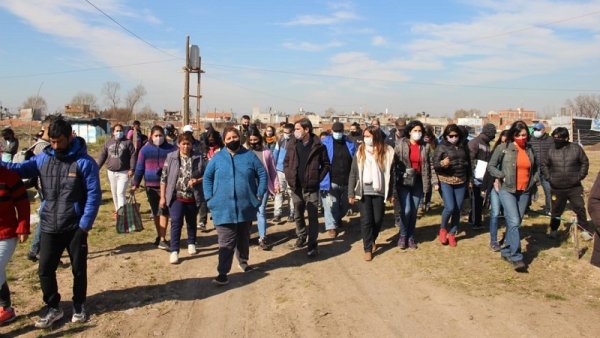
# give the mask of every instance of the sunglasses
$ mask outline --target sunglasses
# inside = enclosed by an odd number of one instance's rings
[[[456,138],[460,137],[456,134],[451,134],[446,137],[450,138]]]

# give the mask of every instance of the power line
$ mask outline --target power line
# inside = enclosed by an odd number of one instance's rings
[[[131,35],[149,46],[163,53],[172,57],[177,57],[160,48],[149,42],[143,38],[127,28],[97,6],[90,1],[89,0],[85,0],[86,2],[106,17],[124,30]]]

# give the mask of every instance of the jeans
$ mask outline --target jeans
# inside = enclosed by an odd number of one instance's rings
[[[500,200],[499,194],[496,190],[492,188],[489,193],[490,203],[491,208],[490,215],[489,232],[490,230],[490,244],[497,244],[498,242],[497,235],[498,231],[499,219],[500,212],[501,214],[502,206]]]
[[[40,250],[41,224],[38,222],[35,229],[33,234],[29,251],[35,255],[39,254]],[[38,211],[39,213],[39,208]]]
[[[449,221],[451,218],[451,226],[448,232],[456,235],[460,221],[461,208],[466,192],[466,183],[454,185],[447,184],[442,182],[440,188],[444,206],[442,213],[441,223],[440,227],[447,230]]]
[[[171,218],[170,241],[170,252],[179,252],[180,246],[180,241],[184,218],[185,220],[187,231],[187,243],[188,245],[196,243],[196,237],[197,228],[196,219],[198,211],[198,208],[195,203],[185,203],[176,199],[171,204],[169,208],[169,213]]]
[[[247,265],[249,258],[249,243],[251,222],[241,222],[243,223],[224,224],[215,226],[217,233],[219,249],[218,267],[217,268],[219,275],[226,275],[230,272],[234,255],[237,257],[238,261],[241,266]]]
[[[108,170],[107,173],[108,178],[112,194],[113,201],[114,207],[117,212],[126,202],[126,192],[129,180],[128,175],[128,171],[121,171],[117,172]]]
[[[552,189],[552,211],[551,213],[552,217],[550,223],[551,230],[556,231],[559,226],[561,221],[559,219],[565,209],[567,201],[570,203],[571,208],[575,213],[577,217],[577,223],[586,229],[590,228],[587,220],[587,216],[583,196],[583,187],[580,185],[575,187],[566,189]]]
[[[400,206],[399,215],[401,220],[400,225],[400,236],[409,237],[414,237],[414,234],[416,225],[418,209],[423,198],[423,187],[421,175],[417,175],[414,186],[412,187],[407,187],[403,186],[397,187],[395,198],[399,200]]]
[[[469,215],[469,219],[470,223],[474,226],[478,226],[482,225],[482,214],[483,204],[484,200],[482,196],[482,191],[480,187],[474,186],[470,189],[472,190],[471,205],[471,211]]]
[[[207,203],[206,201],[202,201],[200,204],[199,211],[199,222],[204,224],[206,225],[208,221],[208,210]]]
[[[335,183],[331,183],[330,191],[322,191],[321,193],[323,200],[325,227],[326,230],[336,229],[349,208],[348,197],[348,187],[338,185]]]
[[[87,290],[87,260],[88,250],[87,239],[88,233],[78,228],[64,233],[41,233],[41,247],[38,270],[43,297],[43,301],[49,306],[54,308],[58,308],[61,298],[58,288],[56,273],[61,256],[66,248],[70,259],[73,277],[73,297],[72,299],[74,304],[81,304],[85,303]]]
[[[259,236],[260,238],[264,238],[266,235],[267,222],[266,219],[266,213],[265,211],[268,199],[269,194],[270,193],[266,192],[261,201],[261,204],[258,209],[257,214],[257,224]]]
[[[369,195],[363,195],[359,202],[361,233],[362,235],[364,252],[371,252],[373,244],[374,244],[380,232],[382,226],[385,209],[385,202],[383,196]]]
[[[300,240],[304,241],[308,238],[308,251],[317,247],[317,240],[319,231],[318,220],[318,204],[319,196],[318,192],[309,192],[305,191],[301,188],[297,188],[296,191],[292,192],[292,200],[294,204],[294,217],[296,225],[296,234]],[[304,217],[305,209],[308,213],[308,232],[307,230],[305,216]]]
[[[519,228],[525,213],[529,204],[530,197],[530,193],[521,192],[511,193],[503,189],[501,189],[499,193],[500,200],[503,208],[506,225],[506,234],[503,248],[501,250],[501,255],[514,262],[523,260],[523,256],[521,252]]]
[[[540,181],[540,185],[541,185],[544,192],[545,200],[545,202],[544,211],[548,212],[551,211],[552,201],[551,197],[552,195],[552,190],[549,181],[542,177],[541,171],[537,173],[539,173]],[[539,189],[536,185],[534,188],[534,194],[536,197],[539,193]]]
[[[0,240],[0,286],[1,284],[0,293],[0,307],[10,307],[11,305],[10,293],[7,282],[6,267],[14,252],[16,247],[17,242],[17,238],[10,238],[6,239]]]
[[[294,204],[292,201],[292,193],[285,177],[284,173],[280,171],[277,171],[278,178],[280,186],[280,192],[275,195],[274,208],[274,217],[282,216],[282,208],[284,196],[285,192],[288,194],[289,202],[289,216],[294,217]]]

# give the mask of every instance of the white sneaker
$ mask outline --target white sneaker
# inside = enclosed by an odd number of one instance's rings
[[[197,252],[196,245],[194,244],[188,244],[188,253],[191,255],[195,255]]]
[[[46,314],[35,322],[34,327],[43,329],[51,327],[53,323],[62,318],[63,316],[63,312],[61,308],[56,308],[48,307],[47,310]]]
[[[170,253],[170,260],[169,260],[171,264],[178,264],[179,262],[178,252],[174,251]]]
[[[81,306],[81,310],[78,314],[75,309],[74,307],[73,309],[73,313],[71,322],[76,323],[81,323],[86,322],[87,318],[84,305],[82,304]]]

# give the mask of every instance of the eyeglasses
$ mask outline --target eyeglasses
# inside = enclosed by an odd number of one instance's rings
[[[460,137],[456,134],[450,134],[446,137],[451,138],[457,138]]]

